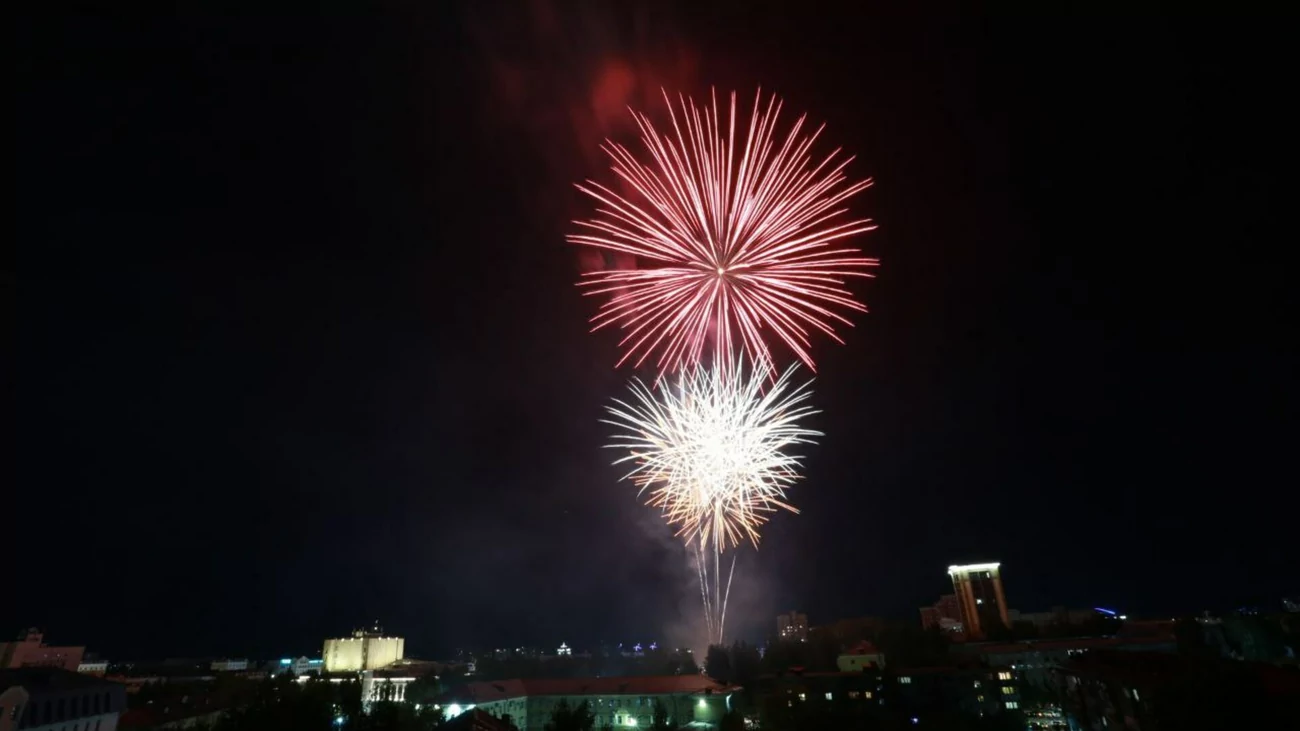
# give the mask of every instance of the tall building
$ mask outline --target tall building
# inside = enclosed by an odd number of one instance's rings
[[[787,614],[777,615],[777,635],[779,640],[804,642],[807,640],[808,624],[806,614],[792,611]]]
[[[60,647],[44,645],[43,634],[39,629],[31,628],[20,634],[15,642],[0,643],[0,668],[47,667],[60,668],[71,671],[77,671],[85,652],[85,647],[70,646]]]
[[[982,563],[950,566],[948,570],[961,611],[961,618],[968,637],[978,639],[985,637],[988,629],[999,624],[1005,627],[1010,625],[1004,592],[999,570],[1000,563]]]
[[[326,673],[382,669],[404,658],[404,638],[384,636],[377,624],[372,630],[356,630],[351,638],[327,639],[324,644],[322,657]]]

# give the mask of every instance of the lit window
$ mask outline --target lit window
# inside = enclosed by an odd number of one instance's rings
[[[806,694],[802,692],[798,694],[798,696],[800,701],[805,701],[806,699]]]
[[[831,692],[827,692],[826,694],[825,692],[825,699],[830,702],[833,698],[833,694]]]
[[[1008,701],[1004,704],[1007,709],[1018,709],[1018,702],[1014,701]]]
[[[910,684],[913,680],[908,676],[903,676],[898,679],[901,684]]]
[[[1132,690],[1132,696],[1135,701],[1140,701],[1140,697],[1137,689],[1135,688],[1133,689]]]
[[[1004,686],[1000,689],[1003,695],[1013,695],[1017,691],[1012,687]]]
[[[977,689],[981,687],[981,682],[977,680],[973,682],[973,687]]]
[[[978,695],[977,698],[977,702],[981,702],[980,703],[984,702],[985,698],[983,695]]]
[[[1004,671],[998,673],[998,680],[1012,680],[1012,673]]]
[[[849,691],[847,696],[851,699],[858,699],[862,694],[858,691]]]
[[[869,699],[873,698],[873,693],[870,691],[866,691],[865,694],[865,698]]]

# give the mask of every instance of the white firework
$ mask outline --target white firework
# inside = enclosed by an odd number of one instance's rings
[[[624,477],[637,485],[649,505],[660,508],[666,521],[697,551],[710,634],[720,640],[726,600],[718,574],[720,554],[746,540],[757,547],[760,529],[776,510],[799,511],[786,501],[786,490],[799,479],[800,457],[790,450],[822,434],[799,425],[800,420],[817,412],[806,403],[811,395],[807,384],[792,386],[793,366],[773,382],[771,366],[761,360],[746,372],[742,362],[721,369],[698,364],[683,370],[674,381],[666,379],[656,388],[636,378],[631,385],[633,398],[608,407],[610,424],[620,429],[610,447],[628,451],[615,464],[633,463],[633,469]],[[704,557],[713,553],[713,581]]]

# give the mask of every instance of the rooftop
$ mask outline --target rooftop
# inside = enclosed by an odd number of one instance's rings
[[[880,654],[879,649],[872,643],[864,640],[845,650],[842,654],[847,655],[871,655]]]
[[[1264,663],[1240,661],[1214,657],[1196,658],[1168,653],[1111,651],[1101,651],[1074,658],[1061,669],[1065,674],[1117,682],[1136,687],[1158,686],[1184,678],[1213,677],[1221,679],[1227,677],[1248,678],[1256,682],[1266,693],[1291,696],[1300,695],[1300,671]]]
[[[1125,646],[1170,644],[1176,640],[1171,636],[1156,636],[1152,637],[1134,636],[1132,637],[1086,637],[1055,639],[1035,639],[1005,643],[967,643],[956,648],[960,651],[972,652],[982,654],[996,654],[1059,650],[1116,648]]]
[[[119,685],[95,676],[57,668],[39,667],[20,668],[0,670],[0,690],[21,685],[29,691],[46,690],[69,690],[98,687],[119,687]]]
[[[722,693],[736,690],[737,686],[726,686],[700,675],[617,677],[562,679],[516,679],[470,683],[452,692],[454,696],[478,703],[529,696],[582,695],[645,695]]]

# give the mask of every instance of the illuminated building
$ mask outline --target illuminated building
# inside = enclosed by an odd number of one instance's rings
[[[351,638],[327,639],[324,644],[322,660],[326,672],[330,673],[382,669],[404,658],[404,638],[384,636],[377,625],[371,630],[356,630]]]
[[[963,630],[960,604],[955,594],[941,595],[938,601],[933,606],[920,608],[922,627],[926,629],[937,627],[948,632],[959,632]]]
[[[34,627],[19,635],[15,642],[0,643],[0,668],[51,667],[77,672],[85,653],[85,647],[68,646],[62,647],[45,645],[43,641],[43,633]]]
[[[310,659],[304,656],[296,658],[283,658],[270,668],[272,674],[282,674],[291,673],[296,676],[304,676],[310,674],[318,674],[322,671],[323,661],[319,659]]]
[[[779,640],[805,642],[807,639],[808,623],[806,614],[793,611],[787,614],[777,615],[777,635]]]
[[[81,673],[102,677],[106,674],[108,665],[107,661],[83,661],[78,665],[77,672]]]
[[[648,729],[652,727],[656,701],[665,708],[675,727],[715,727],[729,709],[732,692],[740,690],[739,686],[725,686],[699,675],[677,676],[577,678],[565,679],[519,679],[470,683],[442,700],[441,705],[446,719],[451,719],[473,709],[499,718],[507,716],[520,731],[542,731],[562,700],[572,709],[585,702],[593,715],[595,728],[632,729]]]
[[[1003,587],[1000,576],[999,563],[982,563],[950,566],[948,570],[961,611],[961,616],[965,631],[971,639],[980,639],[985,637],[987,630],[995,625],[1010,626]]]

